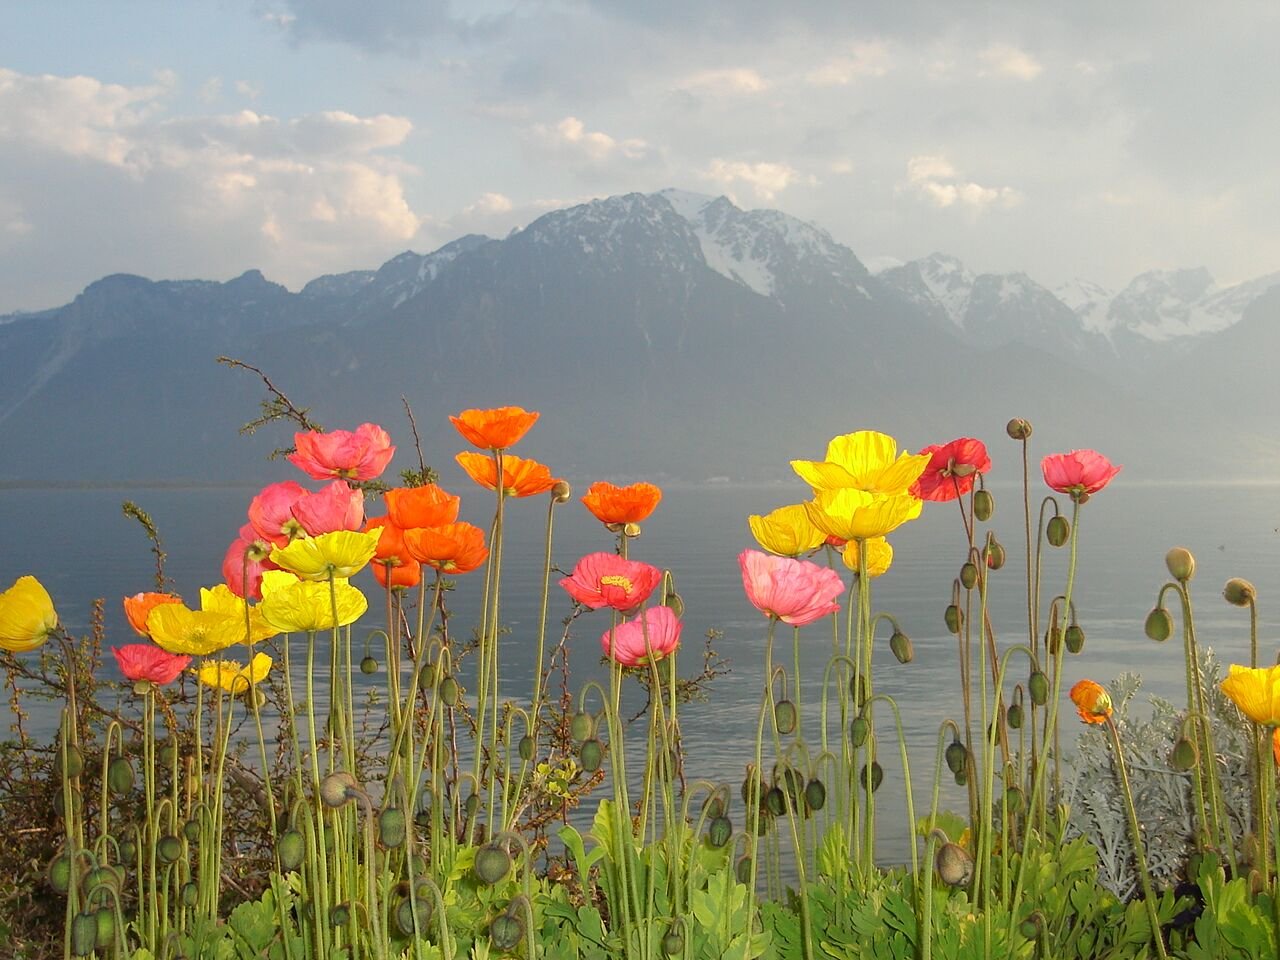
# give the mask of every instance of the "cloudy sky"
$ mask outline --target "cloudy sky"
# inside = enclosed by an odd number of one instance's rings
[[[599,196],[669,187],[729,196],[742,207],[774,207],[818,224],[869,262],[951,252],[976,271],[1025,271],[1050,286],[1080,275],[1116,289],[1143,270],[1204,265],[1224,285],[1280,269],[1280,70],[1273,55],[1280,7],[1270,2],[1185,3],[1149,0],[859,2],[853,0],[312,0],[13,0],[0,16],[0,312],[56,306],[108,272],[226,280],[253,266],[294,290],[321,273],[375,267],[402,250],[428,251],[468,231],[501,236],[546,211]]]

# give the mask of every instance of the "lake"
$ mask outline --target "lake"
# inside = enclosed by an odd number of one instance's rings
[[[1088,640],[1082,655],[1068,659],[1064,688],[1084,676],[1105,682],[1124,671],[1140,672],[1147,692],[1182,702],[1182,643],[1154,644],[1141,629],[1167,574],[1162,560],[1169,546],[1187,546],[1199,565],[1192,587],[1200,638],[1226,661],[1248,661],[1248,617],[1221,599],[1222,584],[1233,575],[1252,580],[1259,592],[1263,661],[1274,659],[1280,631],[1280,517],[1280,484],[1144,484],[1121,476],[1083,507],[1075,601]],[[121,501],[132,500],[154,517],[169,555],[166,569],[187,601],[197,602],[199,586],[219,582],[221,557],[242,523],[255,487],[167,488],[125,487],[106,489],[0,489],[0,590],[30,572],[48,587],[64,623],[74,632],[86,630],[92,598],[106,597],[108,645],[135,642],[121,611],[120,597],[153,588],[154,562],[141,526],[121,513]],[[681,713],[690,776],[740,783],[752,746],[760,699],[766,622],[745,599],[736,556],[754,545],[745,518],[803,498],[808,490],[798,481],[767,485],[667,484],[663,501],[631,548],[632,557],[672,570],[686,607],[681,673],[698,671],[700,638],[709,628],[723,632],[715,649],[730,661],[731,673],[714,681],[709,702],[688,704]],[[911,751],[917,814],[926,812],[937,732],[944,717],[961,717],[956,642],[942,624],[952,582],[964,558],[964,536],[956,504],[926,504],[923,516],[894,533],[895,564],[873,587],[873,608],[894,614],[914,642],[915,661],[903,666],[880,641],[875,652],[876,691],[892,695],[901,707]],[[504,694],[526,699],[531,691],[546,500],[510,502],[501,616],[511,630],[502,645]],[[1001,644],[1025,640],[1025,554],[1020,487],[994,480],[996,512],[989,525],[1007,548],[1009,563],[991,579],[991,619]],[[577,481],[574,500],[557,509],[554,557],[565,571],[585,552],[612,549],[612,538],[576,499],[587,482]],[[599,637],[609,624],[605,611],[585,614],[573,627],[574,688],[588,677],[599,677]],[[813,704],[832,638],[826,621],[802,630],[805,703]],[[881,728],[886,809],[902,809],[901,771],[887,718]],[[462,519],[487,527],[492,496],[446,475],[445,485],[464,496]],[[482,572],[458,578],[455,627],[465,633],[479,604]],[[1065,587],[1067,550],[1046,548],[1043,603]],[[571,604],[555,582],[547,638],[553,643]],[[902,850],[906,823],[883,824],[881,844]],[[357,643],[379,624],[377,597],[356,630]],[[779,633],[775,659],[791,663],[791,630]],[[947,777],[944,801],[958,808],[964,801]],[[355,581],[372,596],[379,590],[367,571]],[[1076,727],[1066,714],[1063,729]]]

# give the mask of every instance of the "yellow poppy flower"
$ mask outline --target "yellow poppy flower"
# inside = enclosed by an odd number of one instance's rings
[[[50,633],[57,628],[58,619],[51,598],[43,586],[34,576],[21,576],[8,590],[0,594],[0,648],[12,652],[22,652],[34,649],[44,643]]]
[[[830,441],[824,462],[791,460],[792,467],[813,489],[815,493],[842,488],[852,488],[872,493],[892,495],[905,493],[926,469],[930,460],[929,454],[898,454],[895,438],[873,431],[860,431],[836,437]]]
[[[827,535],[812,523],[802,503],[780,507],[765,516],[751,515],[748,520],[752,534],[763,549],[774,554],[796,558],[808,553],[823,544]]]
[[[1233,664],[1229,668],[1229,676],[1219,684],[1221,689],[1250,720],[1262,725],[1276,727],[1280,726],[1280,665],[1266,668],[1249,668]]]
[[[890,568],[893,558],[893,548],[883,536],[866,540],[868,575],[871,579],[881,576]],[[856,573],[859,569],[859,554],[857,541],[851,541],[845,546],[842,556],[845,566]]]
[[[267,622],[281,631],[290,632],[312,632],[331,629],[335,626],[334,609],[336,600],[337,617],[336,626],[344,626],[357,620],[367,609],[368,603],[363,593],[343,578],[335,578],[331,598],[329,582],[303,581],[284,571],[264,571],[262,583],[263,599],[258,608]]]
[[[220,584],[212,588],[200,588],[201,610],[208,613],[223,615],[234,619],[239,626],[241,635],[238,642],[244,642],[245,608],[249,606],[249,619],[250,641],[256,643],[274,636],[280,631],[267,623],[256,606],[248,604],[247,600],[237,595],[225,584]]]
[[[827,534],[845,540],[868,540],[885,536],[902,524],[919,516],[922,508],[922,501],[908,494],[880,495],[852,488],[844,488],[819,492],[815,500],[806,503],[805,508],[813,524]]]
[[[255,684],[262,683],[267,677],[273,662],[271,657],[264,653],[256,653],[249,666],[244,666],[234,661],[207,661],[194,671],[201,683],[216,689],[220,688],[232,694],[242,693],[250,688],[251,682]]]
[[[314,537],[306,537],[292,541],[285,547],[274,547],[270,558],[272,562],[306,580],[320,581],[329,579],[330,574],[336,578],[349,578],[365,566],[375,554],[380,534],[377,530],[368,533],[340,530]]]
[[[245,626],[242,619],[210,611],[194,611],[179,603],[161,604],[153,609],[147,619],[148,634],[160,647],[171,654],[205,656],[245,641]]]

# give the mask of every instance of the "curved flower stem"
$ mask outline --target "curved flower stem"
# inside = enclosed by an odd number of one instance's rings
[[[932,960],[932,906],[934,846],[934,832],[938,809],[942,763],[946,747],[944,741],[946,730],[950,728],[954,738],[959,738],[959,727],[953,720],[947,719],[939,727],[938,742],[935,751],[935,766],[929,820],[929,826],[924,855],[925,874],[916,873],[913,879],[914,886],[918,888],[923,880],[924,888],[919,912],[921,931],[921,960]]]

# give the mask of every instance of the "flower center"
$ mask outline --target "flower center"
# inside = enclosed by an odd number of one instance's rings
[[[629,593],[633,590],[634,586],[632,581],[624,575],[616,574],[611,574],[601,577],[600,582],[601,586],[612,586],[620,588],[625,592]]]

